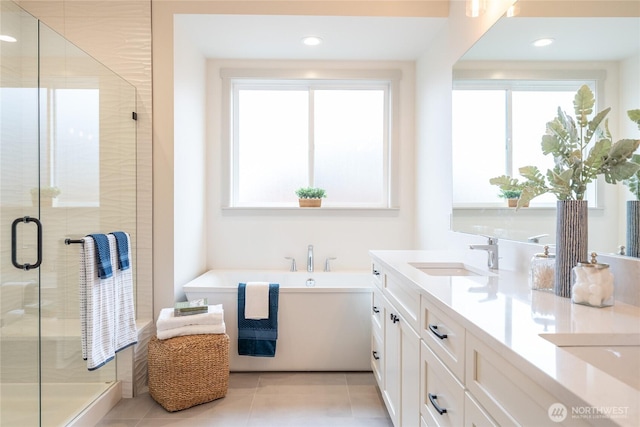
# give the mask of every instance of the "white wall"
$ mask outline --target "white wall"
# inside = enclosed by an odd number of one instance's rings
[[[332,263],[333,270],[358,269],[369,269],[368,251],[373,248],[410,248],[412,244],[413,216],[413,196],[414,96],[414,67],[412,62],[363,62],[251,61],[209,60],[208,73],[209,91],[209,150],[207,154],[210,174],[207,181],[209,186],[208,217],[209,228],[207,268],[257,268],[286,270],[290,265],[285,256],[295,257],[300,270],[306,269],[307,245],[314,244],[317,271],[322,270],[326,257],[337,257]],[[252,66],[284,68],[345,69],[349,68],[368,69],[401,69],[399,119],[400,134],[399,141],[399,209],[387,210],[375,209],[371,210],[307,209],[244,209],[223,208],[221,192],[224,186],[229,186],[228,178],[223,175],[222,143],[220,132],[221,81],[220,68],[243,68]],[[271,173],[269,165],[265,165],[265,173]]]
[[[488,9],[485,14],[478,18],[469,18],[465,16],[465,3],[460,1],[451,2],[449,19],[447,25],[437,36],[417,63],[416,70],[417,123],[416,134],[416,237],[415,247],[422,249],[438,249],[447,245],[449,232],[452,201],[452,150],[451,145],[452,69],[453,65],[509,7],[511,2],[507,0],[488,2]]]
[[[185,24],[177,17],[174,22],[174,100],[175,104],[174,115],[174,188],[178,190],[174,194],[174,275],[176,283],[185,283],[193,278],[194,272],[204,272],[206,267],[206,206],[205,202],[206,192],[206,126],[207,120],[206,91],[206,60],[196,48],[192,41],[184,36],[185,32],[181,30]],[[174,297],[181,298],[181,294],[175,290]]]

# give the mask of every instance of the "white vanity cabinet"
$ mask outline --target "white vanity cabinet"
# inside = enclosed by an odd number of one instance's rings
[[[421,299],[421,332],[422,344],[421,355],[420,412],[424,422],[430,426],[463,426],[465,410],[464,363],[465,329],[433,304],[422,294]]]
[[[419,307],[419,294],[405,287],[390,275],[373,265],[373,269],[372,316],[372,368],[390,416],[395,427],[413,427],[419,425],[419,397],[420,337],[416,330]]]

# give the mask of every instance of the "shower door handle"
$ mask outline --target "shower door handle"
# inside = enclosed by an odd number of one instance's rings
[[[14,267],[25,271],[39,267],[42,261],[42,223],[36,218],[26,216],[21,218],[16,218],[13,222],[11,232],[12,232],[11,239],[12,244],[11,248],[12,252],[12,263]],[[28,264],[30,263],[21,264],[17,262],[17,225],[22,222],[35,222],[37,229],[37,259],[35,264]]]

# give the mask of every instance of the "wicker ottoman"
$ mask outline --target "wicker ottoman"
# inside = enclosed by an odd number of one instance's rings
[[[153,337],[149,343],[148,350],[148,376],[149,392],[152,398],[168,411],[173,412],[224,397],[228,391],[229,369],[229,337],[225,334],[204,334],[183,336],[162,340]]]

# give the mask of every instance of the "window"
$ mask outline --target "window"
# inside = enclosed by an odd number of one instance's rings
[[[543,155],[540,146],[541,138],[546,129],[546,124],[556,116],[558,107],[574,116],[573,99],[578,88],[583,84],[588,84],[596,94],[596,80],[585,81],[483,80],[459,80],[454,83],[452,119],[453,124],[452,137],[454,163],[453,168],[453,202],[455,207],[503,205],[498,196],[498,187],[489,184],[490,178],[504,174],[523,180],[518,171],[521,166],[535,165],[544,173],[553,167],[553,156]],[[555,195],[545,194],[536,198],[535,203],[540,206],[555,206]],[[596,203],[595,182],[589,186],[586,199],[592,204]]]
[[[355,79],[241,78],[228,78],[230,127],[228,138],[230,148],[230,170],[229,207],[280,207],[297,206],[296,189],[307,186],[320,187],[326,189],[327,197],[323,202],[324,207],[348,207],[385,208],[390,206],[390,164],[392,94],[393,78],[381,79]]]

